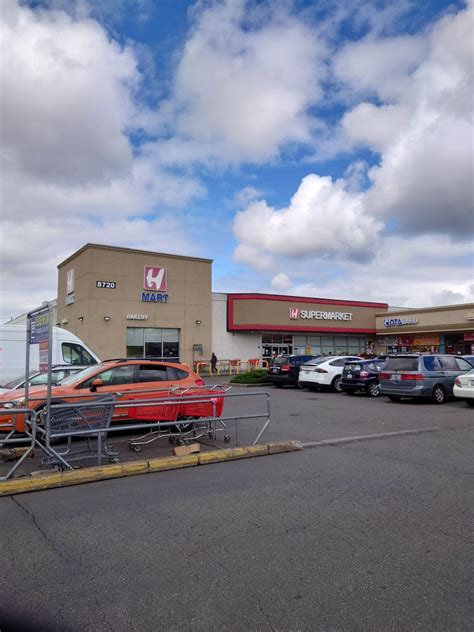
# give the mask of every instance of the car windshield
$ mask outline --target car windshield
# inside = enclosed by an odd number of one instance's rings
[[[98,371],[101,365],[96,364],[86,368],[81,371],[73,373],[67,377],[63,379],[60,383],[61,386],[67,385],[74,384],[78,381],[84,379]]]
[[[20,375],[6,383],[0,385],[1,388],[9,389],[13,389],[17,387],[18,384],[22,383],[25,379],[24,373],[23,375]],[[33,373],[29,375],[33,375],[36,373]]]

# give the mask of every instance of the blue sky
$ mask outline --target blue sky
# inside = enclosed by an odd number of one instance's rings
[[[254,291],[348,299],[387,301],[390,305],[415,307],[474,301],[473,246],[473,3],[419,0],[394,2],[353,0],[293,1],[77,0],[4,0],[0,6],[0,25],[4,49],[1,71],[2,156],[1,219],[2,272],[1,313],[2,322],[56,295],[56,265],[87,242],[214,258],[213,287],[216,291]]]

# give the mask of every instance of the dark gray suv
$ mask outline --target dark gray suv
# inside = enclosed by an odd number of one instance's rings
[[[453,396],[453,389],[455,378],[462,373],[469,371],[472,367],[469,362],[460,356],[437,354],[399,354],[392,356],[388,356],[386,365],[379,375],[380,394],[388,396],[391,401],[400,401],[401,397],[420,398],[428,398],[438,404],[444,403],[447,397]]]

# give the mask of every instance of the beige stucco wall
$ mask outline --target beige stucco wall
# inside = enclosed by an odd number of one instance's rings
[[[336,328],[342,331],[354,331],[361,330],[375,332],[375,314],[383,309],[380,304],[364,305],[349,301],[336,304],[321,302],[311,302],[289,297],[283,300],[268,297],[242,298],[234,297],[233,302],[233,324],[236,328],[245,327],[261,330],[272,328],[290,331],[322,331]],[[351,313],[351,320],[342,320],[315,318],[301,318],[301,310],[311,311]],[[297,308],[300,310],[298,319],[290,318],[290,308]]]
[[[63,326],[77,335],[102,358],[126,357],[126,327],[146,327],[175,328],[180,330],[180,357],[182,362],[193,363],[193,344],[203,344],[203,356],[211,356],[211,286],[212,260],[176,256],[108,246],[88,244],[58,266],[58,320]],[[144,266],[166,267],[168,284],[166,292],[169,296],[168,303],[142,302]],[[66,283],[67,271],[74,268],[74,303],[66,306]],[[114,281],[117,289],[96,288],[96,281]],[[127,320],[127,314],[148,315],[148,320]],[[110,316],[109,322],[104,321],[104,316]]]
[[[446,332],[469,332],[474,331],[474,303],[467,304],[429,308],[425,308],[417,310],[401,310],[388,313],[380,313],[376,315],[376,327],[378,335],[400,335],[423,332],[443,333]],[[417,319],[418,323],[399,326],[392,326],[388,327],[383,324],[386,319],[397,319]]]

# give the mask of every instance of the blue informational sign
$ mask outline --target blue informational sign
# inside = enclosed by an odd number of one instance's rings
[[[36,344],[42,342],[48,341],[49,333],[49,315],[48,311],[44,311],[28,316],[30,322],[30,333],[29,344]]]

